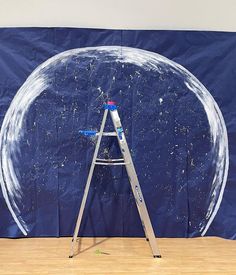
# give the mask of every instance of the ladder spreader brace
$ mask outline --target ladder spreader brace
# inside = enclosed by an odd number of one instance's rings
[[[128,146],[121,123],[118,113],[116,104],[112,101],[108,101],[108,103],[103,105],[105,109],[101,125],[99,132],[88,130],[80,131],[80,134],[87,136],[98,136],[98,137],[95,149],[84,192],[75,228],[72,240],[70,253],[69,258],[72,258],[74,255],[74,246],[77,239],[86,202],[92,177],[94,171],[95,165],[125,165],[128,176],[133,194],[134,195],[137,207],[144,231],[146,236],[146,240],[149,241],[150,247],[154,258],[161,258],[157,245],[154,233],[147,209],[134,166]],[[103,159],[97,158],[101,142],[102,136],[116,136],[118,140],[119,145],[123,158],[117,159]],[[104,132],[105,125],[108,113],[110,113],[111,117],[115,130],[115,132]]]

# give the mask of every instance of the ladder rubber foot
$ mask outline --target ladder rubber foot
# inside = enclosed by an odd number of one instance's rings
[[[157,258],[162,258],[161,255],[155,255],[152,257]]]
[[[146,241],[149,241],[148,237],[147,239],[146,237]]]
[[[73,258],[73,256],[69,255],[69,258]]]

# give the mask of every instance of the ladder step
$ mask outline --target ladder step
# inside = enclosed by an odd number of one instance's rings
[[[115,132],[104,132],[103,131],[102,136],[117,136],[117,133]],[[96,133],[96,135],[99,135],[101,133]]]
[[[117,162],[124,161],[124,159],[123,158],[117,159],[103,159],[97,158],[96,161],[109,162]]]
[[[119,162],[109,162],[111,163],[107,162],[94,162],[94,164],[99,165],[103,165],[108,166],[109,165],[114,166],[117,165],[115,166],[122,165],[127,165],[131,163]]]

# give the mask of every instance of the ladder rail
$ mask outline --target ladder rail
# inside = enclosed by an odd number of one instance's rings
[[[118,136],[121,136],[118,139],[119,146],[126,164],[127,162],[126,169],[128,175],[131,186],[132,191],[135,198],[136,203],[139,214],[146,237],[147,241],[148,240],[154,257],[161,257],[156,241],[155,236],[153,229],[147,209],[145,201],[142,193],[137,175],[135,169],[131,156],[127,142],[125,137],[120,119],[117,110],[112,110],[110,112],[114,127],[116,130]]]
[[[104,111],[104,115],[102,121],[102,122],[98,136],[98,138],[95,149],[93,157],[92,164],[91,164],[87,180],[85,187],[84,193],[80,207],[79,213],[76,224],[73,237],[72,239],[70,255],[69,257],[72,258],[74,254],[74,247],[76,240],[78,236],[79,230],[81,223],[83,214],[85,207],[86,202],[89,191],[90,184],[92,179],[93,173],[95,166],[95,161],[97,157],[101,141],[102,137],[102,134],[104,130],[105,125],[108,112],[108,110],[106,110]]]

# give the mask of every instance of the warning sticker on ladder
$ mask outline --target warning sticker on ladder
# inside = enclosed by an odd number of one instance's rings
[[[122,127],[118,127],[117,130],[118,136],[121,141],[123,138],[123,132],[124,132]]]

